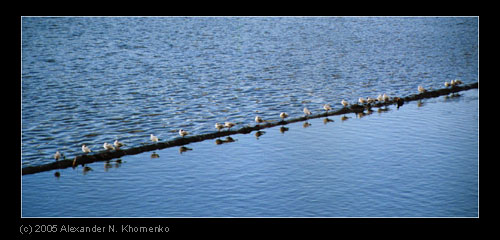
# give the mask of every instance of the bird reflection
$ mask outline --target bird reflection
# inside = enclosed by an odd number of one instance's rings
[[[93,169],[87,166],[84,166],[83,170],[83,174],[86,175],[89,171],[93,171]]]
[[[348,117],[345,115],[341,117],[341,121],[343,122],[350,118],[351,117]]]
[[[373,112],[374,111],[370,108],[368,108],[366,114],[367,115],[371,115]]]
[[[329,122],[334,122],[334,120],[328,118],[324,118],[323,121],[323,122],[325,125]]]
[[[264,132],[266,131],[260,131],[260,130],[256,132],[255,135],[256,139],[258,140],[260,136],[261,136],[266,133]]]
[[[450,95],[444,96],[444,98],[445,100],[449,100],[460,97],[461,95],[457,93],[453,93]]]
[[[150,156],[151,159],[159,158],[161,156],[155,152],[153,152]]]
[[[283,126],[281,127],[280,128],[280,132],[283,134],[290,129],[288,128]]]
[[[186,146],[181,146],[179,149],[179,153],[182,154],[184,152],[194,150],[192,148],[184,147]]]
[[[107,170],[113,167],[109,160],[105,162],[104,167],[105,172],[109,171]]]
[[[216,139],[215,142],[218,146],[219,145],[226,143],[235,142],[235,141],[232,137],[228,136],[225,140],[220,139]]]
[[[106,161],[104,165],[104,168],[106,172],[111,168],[119,168],[122,162],[122,160],[121,159],[117,159],[116,162],[115,160],[113,165],[113,161],[109,160]]]
[[[358,112],[356,115],[358,119],[360,119],[364,117],[365,116],[367,115],[363,112]]]
[[[378,108],[377,112],[380,113],[389,111],[389,107],[388,109],[387,106],[383,106],[385,107]]]
[[[312,125],[312,124],[306,121],[305,123],[304,121],[303,128],[306,128]]]
[[[421,107],[425,104],[420,100],[418,100],[417,103],[417,107]]]

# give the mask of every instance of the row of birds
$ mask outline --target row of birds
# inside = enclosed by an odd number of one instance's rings
[[[361,97],[357,100],[361,104],[369,104],[373,103],[377,101],[382,102],[389,101],[390,97],[385,93],[380,95],[376,98],[369,97],[365,99]],[[102,145],[105,150],[115,150],[125,145],[117,140],[115,140],[113,145],[106,142]],[[237,124],[230,122],[225,122],[224,124],[218,123],[215,124],[215,128],[219,131],[224,128],[228,128],[228,131]],[[444,82],[445,87],[453,87],[462,84],[462,81],[458,80],[452,80],[449,82]],[[259,124],[266,122],[270,122],[269,120],[263,120],[260,116],[256,116],[254,120]],[[82,148],[82,152],[86,153],[90,153],[91,149],[83,143]],[[178,133],[182,138],[189,134],[186,130],[180,129]],[[333,109],[330,104],[324,104],[323,109],[327,112]],[[158,137],[152,134],[150,136],[150,140],[155,143],[159,141]],[[302,110],[306,115],[306,117],[313,113],[306,107]],[[286,112],[281,112],[279,116],[283,120],[289,116]],[[57,151],[54,156],[56,161],[60,159],[61,155],[59,151]],[[426,92],[426,89],[419,85],[417,89],[420,93]],[[344,107],[348,107],[349,103],[343,99],[341,103]]]

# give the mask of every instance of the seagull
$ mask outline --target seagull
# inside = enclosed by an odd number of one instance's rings
[[[289,116],[286,112],[281,112],[280,114],[280,118],[283,120]]]
[[[378,95],[377,100],[381,102],[381,101],[385,100],[384,99],[383,95],[379,94],[379,97]]]
[[[228,132],[229,131],[231,127],[235,126],[237,124],[230,122],[225,122],[224,125],[224,127],[228,128]]]
[[[426,92],[426,91],[423,87],[419,85],[418,87],[418,91],[421,93]]]
[[[124,145],[124,144],[120,142],[117,140],[115,140],[113,145],[117,148],[115,149],[118,149]]]
[[[342,100],[341,103],[344,107],[347,107],[348,106],[348,102],[344,100]]]
[[[451,80],[450,84],[451,84],[452,87],[457,85],[462,84],[462,81],[461,81],[457,79],[458,80]]]
[[[388,95],[384,93],[383,96],[383,100],[385,101],[389,101],[389,99],[390,99]]]
[[[152,133],[150,136],[150,140],[154,142],[158,142],[159,141],[158,137],[153,135]]]
[[[331,106],[329,105],[331,104],[325,104],[324,103],[323,108],[327,113],[329,110],[332,110]]]
[[[444,85],[446,86],[444,87],[449,87],[450,85],[450,83],[445,81]]]
[[[62,155],[58,152],[60,151],[56,151],[55,155],[54,156],[55,160],[58,161],[61,156]]]
[[[106,141],[103,145],[104,149],[109,150],[115,150],[115,148],[113,147],[114,146],[108,143]]]
[[[88,153],[91,152],[90,148],[88,148],[84,143],[82,146],[82,150],[84,153]]]
[[[263,123],[264,121],[260,116],[256,116],[255,118],[255,122],[259,123]]]
[[[366,100],[362,97],[361,96],[358,100],[358,102],[362,104],[366,103]]]
[[[219,132],[223,127],[224,129],[224,125],[220,123],[216,123],[215,126],[215,127]]]
[[[366,99],[367,103],[372,103],[376,101],[376,99],[369,97]]]
[[[307,116],[312,114],[310,110],[305,107],[303,110],[303,111],[306,115],[306,118]]]
[[[182,137],[186,136],[187,134],[188,136],[188,132],[182,129],[179,130],[179,135]]]

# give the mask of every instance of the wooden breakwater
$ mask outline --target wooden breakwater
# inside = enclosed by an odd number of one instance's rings
[[[239,129],[233,130],[222,131],[205,134],[186,137],[179,137],[169,141],[153,143],[146,145],[124,149],[97,152],[88,154],[84,154],[77,156],[72,159],[66,159],[50,163],[37,166],[30,166],[22,168],[22,175],[36,173],[40,172],[77,166],[99,161],[105,161],[127,155],[132,155],[171,147],[187,145],[187,144],[206,140],[219,138],[236,134],[246,134],[263,129],[312,119],[351,113],[358,113],[372,107],[381,107],[394,104],[402,105],[406,102],[414,101],[422,99],[437,97],[475,88],[478,88],[478,82],[466,85],[427,91],[418,94],[414,94],[404,97],[394,97],[387,101],[382,101],[364,105],[354,104],[337,110],[325,112],[308,116],[304,116],[295,118],[289,118],[285,120],[265,123],[252,126],[246,126]]]

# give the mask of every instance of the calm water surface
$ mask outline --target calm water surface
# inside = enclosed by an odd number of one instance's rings
[[[213,132],[215,122],[231,121],[238,123],[237,128],[252,123],[256,113],[266,119],[278,119],[278,114],[284,110],[292,116],[302,114],[303,106],[317,112],[325,102],[339,109],[342,98],[354,103],[358,97],[374,97],[384,92],[392,96],[414,94],[418,85],[428,88],[442,88],[444,81],[459,78],[466,84],[478,81],[478,18],[284,18],[264,18],[43,18],[23,17],[22,22],[22,166],[37,165],[53,161],[52,156],[57,150],[69,158],[81,153],[81,145],[86,144],[95,150],[101,150],[103,143],[119,139],[129,147],[138,146],[148,141],[151,132],[163,140],[175,138],[180,127],[194,134]],[[425,153],[428,149],[423,144],[421,151]]]
[[[279,127],[265,129],[260,136],[255,133],[231,135],[234,141],[217,145],[213,139],[187,145],[188,151],[182,153],[178,147],[128,156],[108,162],[100,162],[87,165],[93,170],[86,171],[82,166],[60,170],[60,177],[54,177],[55,171],[22,176],[22,217],[59,217],[478,217],[478,90],[474,89],[452,96],[442,97],[407,103],[400,108],[375,109],[363,116],[352,115],[329,117],[333,122],[324,123],[324,119],[309,120],[310,126],[304,128],[304,122],[286,125],[287,131],[280,131]]]

